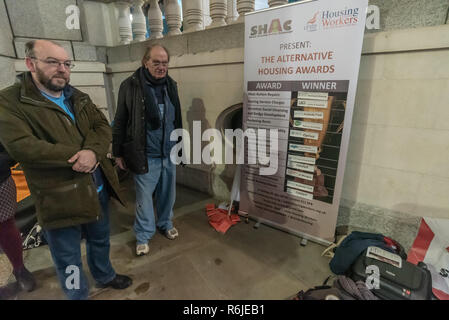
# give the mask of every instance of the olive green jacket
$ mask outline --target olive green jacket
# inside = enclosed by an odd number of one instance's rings
[[[58,106],[43,96],[35,85],[29,72],[19,75],[20,82],[0,91],[0,141],[12,158],[21,163],[30,191],[35,203],[39,225],[46,229],[62,228],[96,221],[101,217],[100,203],[91,174],[75,172],[68,160],[79,151],[83,149],[92,150],[96,155],[106,180],[110,186],[109,190],[122,204],[126,204],[120,194],[118,178],[110,159],[106,158],[112,138],[111,128],[103,114],[97,108],[87,95],[72,87],[73,93],[71,97],[76,123]]]

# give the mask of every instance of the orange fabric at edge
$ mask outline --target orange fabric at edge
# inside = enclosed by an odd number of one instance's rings
[[[19,202],[31,195],[23,172],[22,170],[15,169],[18,165],[17,163],[17,165],[11,168],[12,177],[16,185],[17,195],[17,202]]]

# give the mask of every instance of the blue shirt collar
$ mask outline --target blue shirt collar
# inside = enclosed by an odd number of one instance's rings
[[[66,85],[63,90],[64,95],[66,99],[70,99],[71,97],[74,93],[74,88],[72,86],[68,85]]]
[[[65,100],[69,100],[74,93],[74,88],[72,86],[68,85],[66,85],[63,90],[62,93],[63,97],[64,95]],[[62,97],[57,98],[50,96],[43,91],[39,90],[41,93],[46,95],[47,96],[51,97],[55,99],[58,99]]]

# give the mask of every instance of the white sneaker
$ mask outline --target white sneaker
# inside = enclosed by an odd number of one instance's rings
[[[147,244],[138,244],[136,247],[136,254],[137,256],[141,256],[145,255],[149,253],[149,245]]]
[[[175,239],[179,235],[177,229],[173,227],[172,229],[166,231],[165,234],[166,237],[171,240]]]

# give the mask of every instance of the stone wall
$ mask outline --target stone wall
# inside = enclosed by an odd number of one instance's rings
[[[110,120],[110,109],[105,87],[105,64],[97,61],[97,49],[87,41],[88,34],[85,34],[86,27],[78,29],[67,29],[66,24],[66,6],[79,4],[83,1],[69,0],[0,0],[0,70],[0,90],[14,83],[16,74],[27,71],[24,61],[25,54],[24,50],[26,42],[33,39],[50,39],[62,45],[74,61],[76,66],[72,71],[71,84],[90,95],[93,100],[104,114]]]
[[[443,218],[449,218],[449,199],[445,193],[449,188],[449,169],[447,160],[449,156],[449,124],[446,120],[448,116],[449,82],[449,37],[449,24],[440,26],[385,32],[365,36],[364,46],[360,69],[342,196],[342,206],[349,210],[340,212],[340,224],[346,224],[360,228],[368,226],[394,232],[401,238],[410,235],[406,230],[415,230],[419,221],[413,218],[423,216]],[[413,237],[409,237],[405,243],[411,244]]]
[[[84,1],[80,5],[82,17],[82,26],[81,26],[87,42],[91,45],[96,46],[118,46],[120,41],[118,23],[118,13],[113,3],[102,3],[91,1]]]
[[[0,72],[0,88],[2,88],[12,84],[14,81],[15,74],[14,65],[14,60],[16,56],[15,49],[13,43],[13,35],[10,24],[4,1],[2,0],[0,3],[0,69],[3,72]]]
[[[447,24],[449,5],[449,1],[445,0],[369,0],[369,4],[378,6],[380,10],[380,30],[368,30],[368,32],[379,32],[403,29],[418,28],[428,26],[433,26]]]

